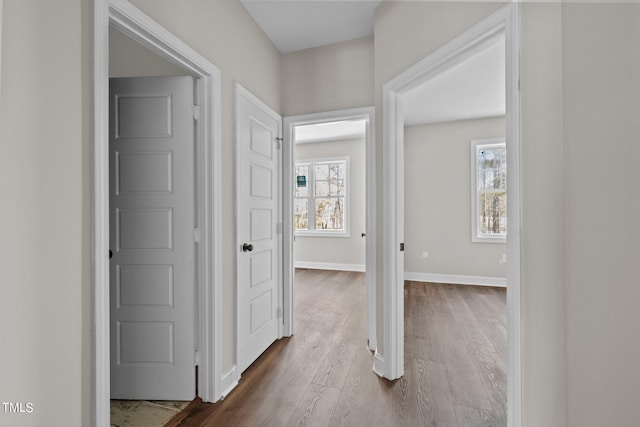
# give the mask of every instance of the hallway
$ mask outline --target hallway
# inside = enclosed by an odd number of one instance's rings
[[[411,282],[405,282],[405,376],[391,383],[372,373],[373,355],[365,346],[364,273],[297,269],[296,274],[295,336],[277,341],[244,373],[238,386],[226,399],[216,404],[206,404],[196,400],[166,426],[295,426],[299,425],[316,426],[506,426],[506,289]]]

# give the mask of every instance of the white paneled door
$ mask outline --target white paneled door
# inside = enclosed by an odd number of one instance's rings
[[[194,205],[194,133],[193,102],[194,82],[190,76],[174,77],[124,78],[110,79],[110,248],[112,255],[110,263],[111,397],[122,399],[189,400],[195,398],[195,348]]]
[[[241,373],[266,350],[279,336],[279,325],[282,321],[280,281],[281,248],[280,209],[279,196],[280,180],[279,169],[281,153],[280,144],[282,118],[248,92],[238,85],[236,89],[236,99],[237,211],[238,319],[238,368]]]

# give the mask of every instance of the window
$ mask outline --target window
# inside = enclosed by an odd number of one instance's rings
[[[506,147],[504,138],[495,139],[471,140],[471,183],[472,227],[472,242],[486,242],[505,243],[507,234],[506,191],[506,180],[507,176],[506,163]]]
[[[348,237],[348,170],[349,158],[335,158],[329,159],[301,161],[296,163],[294,184],[295,188],[294,197],[294,227],[297,235],[339,236]]]

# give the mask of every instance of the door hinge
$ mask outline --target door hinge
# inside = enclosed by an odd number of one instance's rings
[[[201,355],[199,350],[195,350],[194,353],[194,366],[200,366],[201,362]]]
[[[276,141],[277,149],[281,149],[281,145],[283,140],[284,139],[280,137],[276,137]]]
[[[277,223],[276,228],[277,235],[278,234],[282,234],[283,232],[283,223]]]
[[[282,307],[278,307],[277,310],[277,318],[283,318],[283,312]]]
[[[192,230],[193,234],[193,240],[195,243],[199,243],[200,241],[200,230],[199,228],[195,228]]]
[[[198,105],[193,105],[193,116],[194,120],[199,120],[201,115],[201,107]]]

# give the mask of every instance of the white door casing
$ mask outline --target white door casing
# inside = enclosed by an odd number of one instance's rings
[[[281,117],[241,86],[236,83],[236,180],[237,214],[237,355],[238,373],[242,372],[262,354],[282,333],[282,281],[281,276],[282,252],[282,236],[280,196],[281,180],[280,167],[282,132]]]
[[[293,252],[292,243],[294,239],[293,213],[293,178],[295,174],[294,167],[295,163],[294,159],[295,143],[294,130],[296,126],[348,120],[366,120],[365,148],[366,154],[366,248],[366,277],[365,281],[367,332],[367,339],[370,350],[375,351],[377,347],[376,320],[376,291],[375,287],[376,267],[376,201],[375,178],[376,174],[375,159],[375,111],[373,106],[339,110],[284,117],[283,178],[283,208],[284,230],[283,237],[285,244],[283,257],[284,261],[284,292],[283,297],[284,319],[284,336],[290,336],[293,332],[294,320],[293,316],[294,300],[293,292],[294,274]]]
[[[110,265],[111,343],[111,397],[123,399],[191,400],[195,395],[194,353],[195,349],[195,250],[193,237],[194,219],[194,163],[193,78],[189,76],[173,77],[125,78],[110,79],[110,247],[113,253]]]
[[[201,112],[196,128],[197,154],[197,224],[200,231],[200,242],[198,250],[199,324],[199,341],[198,396],[206,402],[215,402],[222,397],[221,350],[221,240],[213,237],[221,234],[222,201],[221,192],[221,73],[217,67],[185,43],[126,0],[93,0],[93,83],[93,146],[92,279],[93,301],[92,314],[93,328],[93,362],[91,395],[95,406],[91,414],[92,423],[98,427],[110,425],[110,374],[109,267],[108,251],[109,239],[109,175],[108,171],[109,63],[108,29],[110,25],[181,68],[196,78],[196,96]]]

